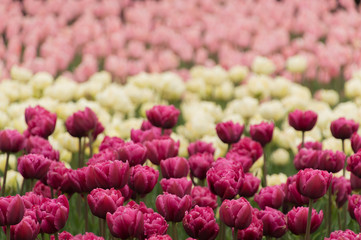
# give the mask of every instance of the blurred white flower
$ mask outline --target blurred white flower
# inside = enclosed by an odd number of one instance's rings
[[[265,57],[259,56],[258,56],[253,60],[251,68],[254,73],[261,74],[269,75],[273,73],[276,69],[276,67],[274,63],[269,59]]]

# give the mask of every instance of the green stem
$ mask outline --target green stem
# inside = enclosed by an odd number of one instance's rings
[[[24,187],[26,179],[24,178],[22,183],[21,186],[20,191],[20,195],[23,195],[24,191]]]
[[[135,200],[138,205],[140,202],[140,194],[136,194],[136,199]]]
[[[45,234],[43,233],[41,233],[41,239],[44,240],[45,240]]]
[[[82,153],[82,142],[81,137],[79,137],[78,146],[78,168],[81,168],[82,166],[82,155],[81,157]]]
[[[262,168],[262,186],[265,187],[267,186],[267,176],[266,161],[266,149],[264,146],[263,150],[264,162]]]
[[[342,149],[343,153],[347,154],[345,152],[345,146],[344,139],[342,139]],[[345,177],[346,169],[346,161],[345,161],[343,169],[343,177]]]
[[[178,240],[178,235],[176,222],[172,222],[172,239],[174,240]]]
[[[54,199],[54,194],[53,187],[50,187],[51,194],[51,198]]]
[[[220,230],[219,235],[220,233],[219,237],[220,235],[220,240],[225,240],[225,227],[226,227],[224,223],[221,221],[220,222]]]
[[[237,240],[238,233],[238,229],[234,228],[233,231],[233,240]]]
[[[107,239],[107,224],[105,219],[102,219],[103,227],[102,226],[104,239]]]
[[[89,150],[90,154],[89,158],[91,158],[93,155],[93,145],[92,147],[93,143],[93,138],[91,133],[90,132],[88,137],[89,141]]]
[[[346,202],[342,207],[342,213],[339,214],[342,214],[344,221],[342,221],[342,228],[339,229],[344,230],[346,229],[346,223],[347,211],[347,207]]]
[[[310,199],[309,202],[309,206],[308,213],[307,222],[306,231],[305,240],[311,240],[310,236],[311,224],[312,211],[312,207],[313,199]]]
[[[332,212],[332,188],[331,183],[328,189],[328,205],[327,222],[327,236],[329,236],[331,232],[331,224],[332,218],[331,220]]]
[[[88,207],[87,198],[87,194],[85,194],[84,197],[84,214],[85,228],[85,232],[88,232]]]
[[[55,240],[59,240],[58,236],[58,232],[54,233]]]
[[[338,220],[338,224],[340,231],[342,229],[341,216],[342,212],[341,211],[337,211]]]
[[[6,228],[6,239],[9,240],[10,240],[10,225],[7,225]]]
[[[3,183],[1,191],[1,196],[4,196],[5,192],[6,183],[7,173],[9,162],[10,153],[6,153],[6,161],[5,168],[4,172]]]
[[[103,224],[102,220],[104,220],[102,218],[98,218],[99,222],[99,235],[103,237],[104,237],[103,228]]]
[[[305,134],[305,133],[306,132],[302,131],[302,139],[301,148],[305,147],[304,146]]]

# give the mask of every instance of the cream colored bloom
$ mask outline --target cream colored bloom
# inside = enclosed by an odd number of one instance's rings
[[[273,186],[282,184],[287,182],[287,175],[286,175],[283,173],[278,173],[280,174],[276,174],[268,175],[266,176],[267,180],[267,185],[269,186]]]
[[[54,80],[53,76],[50,74],[46,72],[39,72],[37,73],[31,77],[30,82],[30,84],[35,91],[40,91],[46,88],[52,84]]]
[[[228,75],[230,79],[233,83],[237,84],[243,81],[247,76],[249,71],[247,67],[246,66],[242,66],[238,65],[233,67],[228,71]]]
[[[301,98],[297,96],[295,96],[289,95],[281,100],[282,103],[285,107],[287,111],[287,112],[291,112],[297,109],[302,110],[306,110],[308,105],[308,104],[307,100]]]
[[[4,112],[0,110],[0,129],[4,129],[6,127],[10,120],[7,114]]]
[[[23,179],[22,175],[18,172],[14,170],[9,170],[7,173],[6,185],[5,186],[6,191],[19,191],[21,184],[22,186]],[[3,180],[3,178],[1,178],[1,183]]]
[[[276,77],[272,82],[270,85],[270,93],[272,97],[281,99],[282,98],[287,97],[285,96],[289,95],[291,86],[292,83],[287,79],[283,77]]]
[[[27,129],[27,124],[26,124],[24,116],[20,116],[20,117],[13,119],[10,121],[10,125],[9,126],[10,128],[18,130],[21,134],[22,133]]]
[[[17,164],[17,160],[15,155],[13,154],[12,153],[9,157],[9,169],[13,169],[16,170]],[[6,154],[0,154],[0,168],[1,172],[4,172],[6,163]]]
[[[263,118],[269,120],[278,121],[284,118],[286,113],[286,111],[284,108],[284,107],[280,101],[276,100],[271,100],[273,101],[266,102],[260,105],[259,110],[259,112]]]
[[[324,151],[325,150],[340,151],[342,151],[342,145],[341,140],[331,137],[326,139],[325,138],[322,142]],[[351,147],[351,143],[349,139],[346,139],[345,142],[345,151],[347,155],[349,155],[353,154],[352,148]]]
[[[154,92],[150,89],[144,88],[140,88],[136,86],[131,84],[127,84],[126,86],[125,84],[124,90],[127,95],[135,106],[138,106],[142,104],[147,102],[151,102],[155,100],[155,96]]]
[[[251,67],[252,71],[258,74],[262,74],[269,75],[273,73],[276,69],[276,67],[274,63],[270,60],[267,58],[261,56],[257,56],[253,61]]]
[[[0,110],[5,111],[6,111],[7,108],[10,102],[7,96],[6,95],[2,93],[1,86],[1,82],[0,85]]]
[[[29,70],[25,68],[17,66],[13,66],[10,71],[11,78],[15,80],[17,80],[23,82],[27,82],[32,76],[32,72]]]
[[[283,166],[288,164],[290,160],[290,156],[288,151],[282,148],[279,148],[273,152],[272,153],[270,158],[271,162],[277,166]]]
[[[111,74],[109,72],[105,71],[95,72],[89,79],[88,82],[96,82],[102,85],[102,88],[108,85],[112,82]]]
[[[180,143],[178,154],[179,156],[184,157],[188,157],[188,152],[187,147],[188,149],[189,141],[182,135],[180,135],[176,133],[172,132],[171,137],[174,141],[179,141]]]
[[[356,97],[360,97],[361,95],[361,78],[353,78],[345,83],[344,88],[345,94],[347,98],[352,99]]]
[[[247,84],[248,88],[248,90],[252,96],[258,99],[263,99],[267,98],[270,94],[270,85],[272,84],[271,80],[268,76],[262,75],[258,75],[260,76],[255,75],[255,76],[250,77]]]
[[[240,114],[244,119],[248,119],[257,113],[259,103],[257,99],[250,97],[245,97],[245,98],[238,100],[234,100],[228,103],[225,112],[227,113],[231,113]]]
[[[212,143],[212,146],[216,149],[215,152],[214,156],[215,158],[216,159],[220,157],[224,157],[227,151],[228,145],[224,143],[216,136],[205,136],[200,140],[208,143]]]
[[[207,95],[207,89],[206,84],[203,78],[192,78],[186,82],[186,90],[191,92],[194,93],[198,94],[201,98],[205,98]]]
[[[159,83],[159,93],[162,99],[173,101],[171,100],[179,100],[186,89],[185,84],[181,77],[174,73],[168,72],[161,74],[160,80]]]
[[[306,57],[305,57],[301,55],[294,55],[296,56],[289,57],[287,60],[286,67],[287,65],[287,70],[293,73],[302,73],[306,70],[307,66],[307,61]]]
[[[75,94],[78,88],[78,84],[70,79],[61,76],[57,78],[53,85],[50,86],[44,89],[44,96],[46,96],[63,102],[67,102],[72,100],[75,98]]]
[[[234,95],[236,99],[241,99],[247,97],[252,97],[252,95],[248,89],[248,86],[245,84],[235,87],[234,91]]]
[[[209,68],[205,68],[203,72],[202,76],[207,84],[214,86],[216,86],[221,84],[228,79],[228,74],[226,70],[220,66],[214,66],[216,67]]]
[[[0,82],[0,97],[3,96],[5,96],[1,98],[4,98],[6,102],[6,98],[7,100],[7,102],[13,102],[19,100],[21,96],[20,95],[20,91],[19,91],[21,84],[18,82],[9,80],[5,80]]]
[[[62,162],[71,163],[72,159],[72,153],[69,151],[65,149],[63,149],[59,151],[59,155],[61,163]]]
[[[61,147],[62,148],[74,153],[77,152],[78,152],[79,148],[78,149],[79,142],[78,144],[78,139],[73,137],[67,132],[62,132],[64,133],[58,133],[60,134],[56,135],[56,139],[59,144]]]
[[[214,92],[213,94],[215,99],[217,100],[221,100],[226,101],[232,99],[234,94],[234,87],[232,82],[228,81],[224,81],[223,83],[219,85],[214,88]]]
[[[139,118],[131,118],[129,119],[123,120],[117,129],[119,134],[119,137],[123,139],[129,139],[130,137],[130,133],[131,129],[140,129],[141,125],[143,120]]]
[[[339,94],[334,90],[321,89],[319,92],[319,94],[320,100],[332,106],[336,105],[339,101]]]

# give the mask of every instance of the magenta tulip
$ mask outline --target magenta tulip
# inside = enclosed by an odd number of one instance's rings
[[[121,192],[119,190],[111,189],[104,189],[99,188],[92,190],[87,196],[87,201],[92,214],[100,218],[105,219],[108,212],[110,213],[114,213],[118,207],[123,205],[124,201],[124,197],[123,199]]]
[[[172,240],[172,238],[168,235],[153,235],[155,236],[150,236],[152,237],[145,239],[148,240]]]
[[[298,191],[302,194],[301,195],[305,196],[311,199],[317,199],[321,197],[326,193],[328,188],[331,183],[332,178],[332,174],[325,171],[309,169],[305,169],[298,172],[296,182]]]
[[[168,106],[162,105],[158,105],[151,108],[152,109],[146,111],[146,115],[148,120],[150,121],[152,125],[160,128],[167,129],[173,128],[177,123],[179,114],[181,112],[172,105]]]
[[[251,138],[255,141],[259,142],[262,146],[264,146],[272,140],[273,135],[274,125],[273,123],[263,122],[262,123],[253,125],[250,126],[250,132]]]
[[[159,173],[158,170],[154,170],[153,168],[146,166],[136,165],[130,169],[130,176],[128,181],[128,185],[131,189],[137,193],[142,195],[150,193],[158,182]]]
[[[342,152],[338,151],[334,152],[330,150],[321,150],[323,151],[319,151],[318,158],[318,169],[323,170],[334,173],[338,172],[343,169],[345,163],[346,157],[346,155]]]
[[[298,235],[302,235],[306,233],[306,228],[308,213],[308,207],[299,207],[295,208],[295,207],[290,211],[288,212],[287,217],[287,224],[288,228],[293,234]],[[315,232],[321,224],[323,219],[323,214],[322,209],[318,214],[315,209],[312,209],[311,222],[311,233]]]
[[[287,181],[286,186],[285,196],[287,201],[296,205],[297,206],[301,206],[309,203],[309,198],[306,197],[300,194],[297,187],[297,175],[292,176],[288,177]]]
[[[206,178],[206,174],[209,169],[214,161],[214,158],[212,154],[210,153],[204,152],[206,153],[200,153],[194,154],[189,157],[188,162],[190,167],[191,173],[191,175],[198,178],[202,180]]]
[[[339,230],[332,232],[329,238],[324,238],[324,240],[351,240],[356,239],[361,237],[361,235],[359,234],[357,234],[352,231],[348,229],[344,230],[346,231]]]
[[[258,215],[259,219],[262,220],[263,224],[263,234],[266,236],[278,238],[282,237],[286,232],[287,230],[286,216],[281,212],[272,208],[266,207],[265,210],[260,211]]]
[[[237,237],[238,240],[242,239],[257,240],[261,240],[263,236],[263,224],[262,220],[258,219],[257,215],[258,213],[256,209],[254,209],[252,213],[252,221],[250,225],[246,228],[242,230],[238,230]]]
[[[360,190],[361,188],[361,178],[358,177],[352,173],[351,174],[350,179],[351,189],[354,190]]]
[[[227,225],[227,226],[236,228],[238,230],[247,228],[251,223],[252,221],[252,208],[249,202],[245,199],[241,197],[242,198],[240,198],[236,200],[229,200],[227,199],[223,201],[219,211],[220,220]]]
[[[209,143],[197,140],[197,141],[194,142],[189,144],[187,149],[190,156],[200,153],[209,153],[212,155],[214,155],[215,149],[212,145],[212,143]]]
[[[90,158],[86,164],[89,165],[93,165],[99,163],[110,161],[119,160],[118,157],[118,155],[116,151],[109,148],[108,148],[95,154]]]
[[[39,105],[35,107],[30,107],[26,108],[25,113],[25,120],[28,126],[27,131],[30,135],[37,136],[39,136],[46,139],[49,136],[54,132],[57,118],[56,114],[52,113],[51,113]]]
[[[27,154],[29,155],[24,155],[18,158],[18,170],[25,179],[40,179],[44,177],[47,173],[52,162],[48,159],[43,156],[44,155],[34,154]]]
[[[290,113],[289,112],[288,119],[289,125],[293,127],[296,130],[305,132],[306,131],[310,131],[315,125],[317,121],[317,114],[314,112],[309,110],[307,111],[296,110]]]
[[[161,139],[157,139],[150,141],[145,142],[144,145],[146,146],[147,150],[147,158],[154,164],[159,165],[161,161],[161,160],[165,160],[165,159],[177,156],[180,143],[179,141],[175,142],[173,139],[169,138],[165,138]]]
[[[181,157],[172,157],[174,158],[169,158],[161,161],[160,164],[161,171],[164,178],[178,178],[187,177],[189,172],[189,166],[188,162],[185,158]]]
[[[201,207],[212,207],[210,208],[215,209],[218,207],[217,200],[217,196],[212,193],[207,187],[196,186],[192,189],[191,193],[192,203],[192,207],[196,206],[197,205]]]
[[[102,237],[97,236],[93,233],[89,232],[85,233],[84,235],[78,234],[71,238],[71,240],[104,240],[104,238]],[[59,236],[59,240],[61,240],[60,238]]]
[[[162,235],[166,233],[168,228],[168,225],[165,219],[159,214],[155,212],[153,213],[145,213],[144,216],[144,236],[148,238],[155,235]]]
[[[351,146],[353,150],[354,153],[357,153],[361,148],[361,136],[356,132],[352,135],[351,140]]]
[[[319,157],[320,151],[311,149],[302,148],[295,156],[294,159],[294,164],[296,169],[299,170],[305,169],[308,168],[314,168],[314,169],[318,168],[319,161]]]
[[[159,195],[156,199],[156,207],[158,212],[168,221],[174,222],[178,222],[182,221],[186,211],[188,211],[191,207],[192,203],[190,195],[186,195],[182,198],[179,197],[175,195],[167,193],[163,193],[165,194]]]
[[[23,218],[25,211],[25,207],[24,202],[20,196],[18,195],[14,196],[0,197],[0,226],[15,225],[19,223]]]
[[[239,195],[246,198],[254,196],[254,194],[258,191],[260,183],[260,179],[252,175],[254,174],[250,173],[246,173],[244,178],[244,182],[239,190]]]
[[[133,142],[138,143],[142,143],[142,144],[148,141],[151,141],[157,139],[163,139],[161,130],[162,129],[155,127],[152,128],[148,130],[134,129],[131,130],[130,138]],[[163,135],[164,137],[165,135],[165,134]]]
[[[233,123],[232,121],[228,121],[226,122],[218,123],[216,126],[216,131],[218,136],[221,140],[223,142],[227,144],[232,144],[238,142],[240,139],[244,129],[244,126],[239,124],[240,123]]]
[[[37,237],[40,230],[40,226],[38,222],[36,213],[34,211],[28,210],[27,210],[24,215],[23,219],[16,225],[12,225],[10,228],[10,239],[15,240],[35,240]]]
[[[304,142],[303,148],[302,145],[302,143],[299,144],[297,148],[299,152],[302,148],[315,150],[322,150],[323,146],[322,147],[322,142],[318,142],[306,141],[308,142]]]
[[[128,142],[123,144],[117,148],[118,160],[124,161],[122,162],[128,161],[130,166],[134,166],[139,164],[143,165],[146,160],[147,154],[147,148],[140,144],[138,143]]]
[[[49,159],[55,161],[59,161],[59,151],[55,150],[51,145],[48,140],[42,138],[38,136],[31,136],[25,140],[25,149],[27,153],[36,154],[40,154]]]
[[[4,152],[5,153],[14,153],[18,152],[24,148],[25,140],[24,136],[21,134],[16,130],[11,130],[7,129],[5,130],[1,130],[0,133],[0,151]]]
[[[347,160],[347,165],[346,169],[358,177],[361,178],[361,151],[350,156]]]
[[[167,179],[163,178],[160,182],[160,184],[163,190],[163,192],[167,192],[179,196],[177,197],[182,197],[186,195],[190,195],[191,194],[192,184],[191,180],[187,180],[187,178],[183,177],[185,178],[173,178]]]
[[[351,217],[351,218],[355,219],[355,216],[354,211],[356,207],[361,206],[361,195],[354,194],[354,195],[349,196],[348,199],[348,211]]]
[[[336,203],[338,208],[340,208],[347,202],[348,198],[348,197],[351,193],[351,184],[349,180],[343,177],[337,177],[339,178],[334,177],[333,179],[332,177],[332,194],[336,195]]]
[[[280,186],[267,186],[269,187],[262,188],[259,193],[255,195],[254,200],[259,206],[261,209],[265,209],[265,207],[270,207],[276,209],[280,208],[283,204],[284,199],[285,195],[283,191]]]
[[[244,156],[248,156],[252,158],[253,162],[254,162],[260,158],[263,154],[263,150],[261,145],[257,141],[253,141],[253,140],[247,137],[244,137],[238,142],[234,144],[233,143],[229,152],[236,152],[240,155]]]
[[[241,185],[238,184],[239,178],[239,172],[232,168],[223,168],[225,169],[213,167],[208,170],[207,175],[207,182],[209,187],[212,192],[213,193],[221,197],[223,199],[221,200],[227,199],[231,199],[235,197],[236,196]]]
[[[355,122],[352,120],[348,120],[342,117],[332,122],[330,127],[332,135],[336,138],[338,139],[342,139],[342,140],[351,138],[352,134],[356,132],[358,130],[359,124]]]
[[[214,240],[217,236],[219,231],[219,227],[216,221],[212,208],[208,207],[203,207],[195,206],[195,208],[188,212],[183,219],[183,226],[187,234],[192,237],[197,239],[204,240]]]
[[[242,167],[244,172],[248,172],[251,167],[252,167],[253,163],[253,162],[252,158],[246,155],[240,155],[239,153],[231,151],[233,152],[227,152],[226,157],[227,159],[231,159],[239,163]]]
[[[100,152],[106,150],[106,149],[110,149],[113,150],[118,149],[124,144],[124,140],[118,137],[113,137],[105,136],[101,143],[99,147],[99,150]]]

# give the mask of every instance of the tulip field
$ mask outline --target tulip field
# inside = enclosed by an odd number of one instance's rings
[[[361,91],[361,3],[352,0],[109,0],[0,0],[0,168],[0,239],[13,240],[173,240],[268,240],[272,239],[293,240],[361,240]]]

